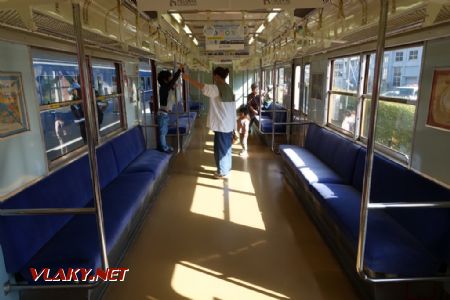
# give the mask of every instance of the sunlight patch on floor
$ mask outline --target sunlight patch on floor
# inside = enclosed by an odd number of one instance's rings
[[[226,276],[220,273],[182,260],[180,263],[176,264],[172,278],[171,285],[174,290],[181,295],[190,299],[203,300],[210,300],[214,299],[229,300],[241,299],[252,300],[263,300],[290,299],[284,295],[239,279]]]
[[[198,177],[190,212],[231,222],[237,224],[246,226],[257,229],[266,230],[255,193],[250,174],[242,171],[232,170],[228,179],[222,180],[217,180],[210,178]],[[214,168],[201,165],[202,170],[213,172]]]

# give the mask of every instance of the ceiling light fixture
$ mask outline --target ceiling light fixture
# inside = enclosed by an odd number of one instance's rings
[[[259,34],[263,32],[265,28],[265,25],[263,24],[262,23],[258,29],[257,29],[256,33]]]
[[[254,41],[254,37],[251,37],[249,41],[249,45],[251,45]]]
[[[183,29],[186,33],[186,34],[190,35],[188,34],[192,34],[192,32],[189,27],[190,26],[186,25],[183,27]]]
[[[271,12],[268,16],[268,22],[270,22],[277,16],[278,12]]]
[[[199,44],[197,39],[195,38],[194,37],[193,41],[196,46],[200,45]]]
[[[171,16],[180,24],[181,24],[183,20],[182,16],[178,13],[171,13]]]

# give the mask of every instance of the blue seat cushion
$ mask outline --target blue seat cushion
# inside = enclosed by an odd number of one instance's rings
[[[280,148],[282,157],[288,162],[298,177],[306,183],[310,185],[317,182],[328,183],[339,183],[343,184],[344,182],[343,178],[324,163],[308,150],[300,147],[289,145],[282,145]]]
[[[273,121],[270,119],[266,117],[262,117],[260,121],[261,121],[261,131],[264,133],[272,133],[273,128]],[[284,125],[280,125],[276,124],[274,129],[275,133],[285,133],[286,131],[286,126]]]
[[[119,172],[121,172],[138,156],[145,151],[145,143],[143,135],[141,129],[142,128],[138,126],[122,134],[113,140],[111,142],[116,160],[116,164]]]
[[[309,150],[313,154],[317,155],[319,151],[324,129],[319,126],[315,124],[309,124],[305,141],[305,148]]]
[[[367,267],[376,272],[392,274],[397,274],[401,276],[413,276],[436,275],[442,263],[409,232],[389,215],[383,211],[371,210],[369,213],[366,244],[365,261]],[[359,229],[360,203],[361,193],[351,186],[347,185],[317,183],[312,185],[314,194],[324,206],[356,249],[357,245]]]
[[[94,215],[76,215],[44,246],[37,253],[26,265],[21,271],[22,276],[31,283],[32,282],[29,270],[29,267],[40,269],[46,267],[55,270],[59,268],[91,268],[95,269],[101,266],[101,258],[98,235],[96,220]],[[102,191],[103,211],[104,215],[105,235],[107,247],[108,253],[119,239],[120,235],[128,225],[138,209],[143,202],[154,180],[154,175],[150,173],[141,173],[137,174],[127,174],[121,175]],[[93,208],[93,200],[87,205]]]
[[[98,167],[99,177],[101,188],[103,188],[113,181],[119,174],[116,159],[114,153],[113,147],[111,143],[106,143],[97,149],[97,161]]]
[[[184,117],[186,118],[179,118],[178,121],[178,125],[180,134],[185,135],[193,127],[195,120],[195,119]],[[176,118],[169,122],[169,125],[168,134],[177,134]]]
[[[321,129],[320,138],[320,143],[319,147],[315,149],[316,153],[315,154],[324,162],[341,176],[346,184],[351,184],[357,156],[358,156],[358,152],[361,147],[344,137],[325,129]]]
[[[147,150],[129,165],[124,171],[125,174],[132,173],[147,172],[151,173],[158,177],[162,172],[164,168],[168,163],[170,159],[171,155],[155,150]]]
[[[445,188],[393,161],[383,157],[375,153],[372,177],[371,196],[371,202],[433,202],[450,201],[450,190]],[[414,235],[436,255],[444,259],[447,257],[450,250],[446,245],[446,241],[450,240],[450,209],[413,208],[415,209],[390,209],[386,211],[398,222]],[[366,149],[360,149],[356,164],[353,184],[358,190],[362,190],[362,184],[366,152]]]
[[[85,156],[58,170],[35,184],[20,192],[1,204],[1,209],[50,208],[65,208],[84,207],[92,198],[92,192],[90,175],[87,156]],[[4,256],[6,269],[7,273],[14,273],[19,271],[27,261],[55,235],[73,216],[69,215],[58,215],[56,216],[18,216],[0,217],[0,239]]]

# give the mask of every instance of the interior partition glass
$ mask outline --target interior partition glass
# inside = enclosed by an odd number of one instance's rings
[[[122,95],[120,88],[119,64],[111,61],[96,59],[92,59],[91,66],[92,64],[93,87],[96,98],[97,106],[97,119],[100,136],[104,136],[123,127],[122,122],[123,118]]]
[[[37,96],[39,104],[41,121],[47,157],[49,161],[53,161],[83,146],[86,142],[86,133],[84,125],[84,119],[81,96],[81,91],[78,62],[76,54],[71,54],[33,49],[32,54],[33,67],[34,71]]]

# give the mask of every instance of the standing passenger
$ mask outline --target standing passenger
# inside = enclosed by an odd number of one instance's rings
[[[242,157],[247,157],[248,155],[248,151],[247,153],[248,148],[247,143],[250,127],[250,121],[248,117],[248,111],[246,107],[241,107],[239,110],[239,117],[237,121],[237,129],[239,133],[241,146],[242,146],[242,151],[238,154]]]
[[[204,95],[210,98],[210,106],[207,118],[207,127],[215,132],[214,139],[214,154],[217,171],[213,177],[217,179],[224,178],[229,174],[232,164],[231,148],[232,146],[232,132],[235,127],[236,106],[233,92],[231,88],[225,81],[230,71],[221,67],[216,67],[213,72],[214,84],[204,84],[193,79],[187,74],[183,74],[183,79],[191,83],[192,86],[202,91]]]
[[[169,153],[173,152],[173,148],[167,145],[166,140],[166,136],[168,132],[169,122],[169,115],[168,115],[171,110],[173,104],[175,104],[176,98],[175,91],[174,87],[181,73],[183,67],[181,64],[178,70],[173,77],[169,71],[165,70],[159,72],[158,77],[158,82],[160,86],[159,91],[160,106],[158,112],[157,121],[159,128],[159,150],[163,152]]]

